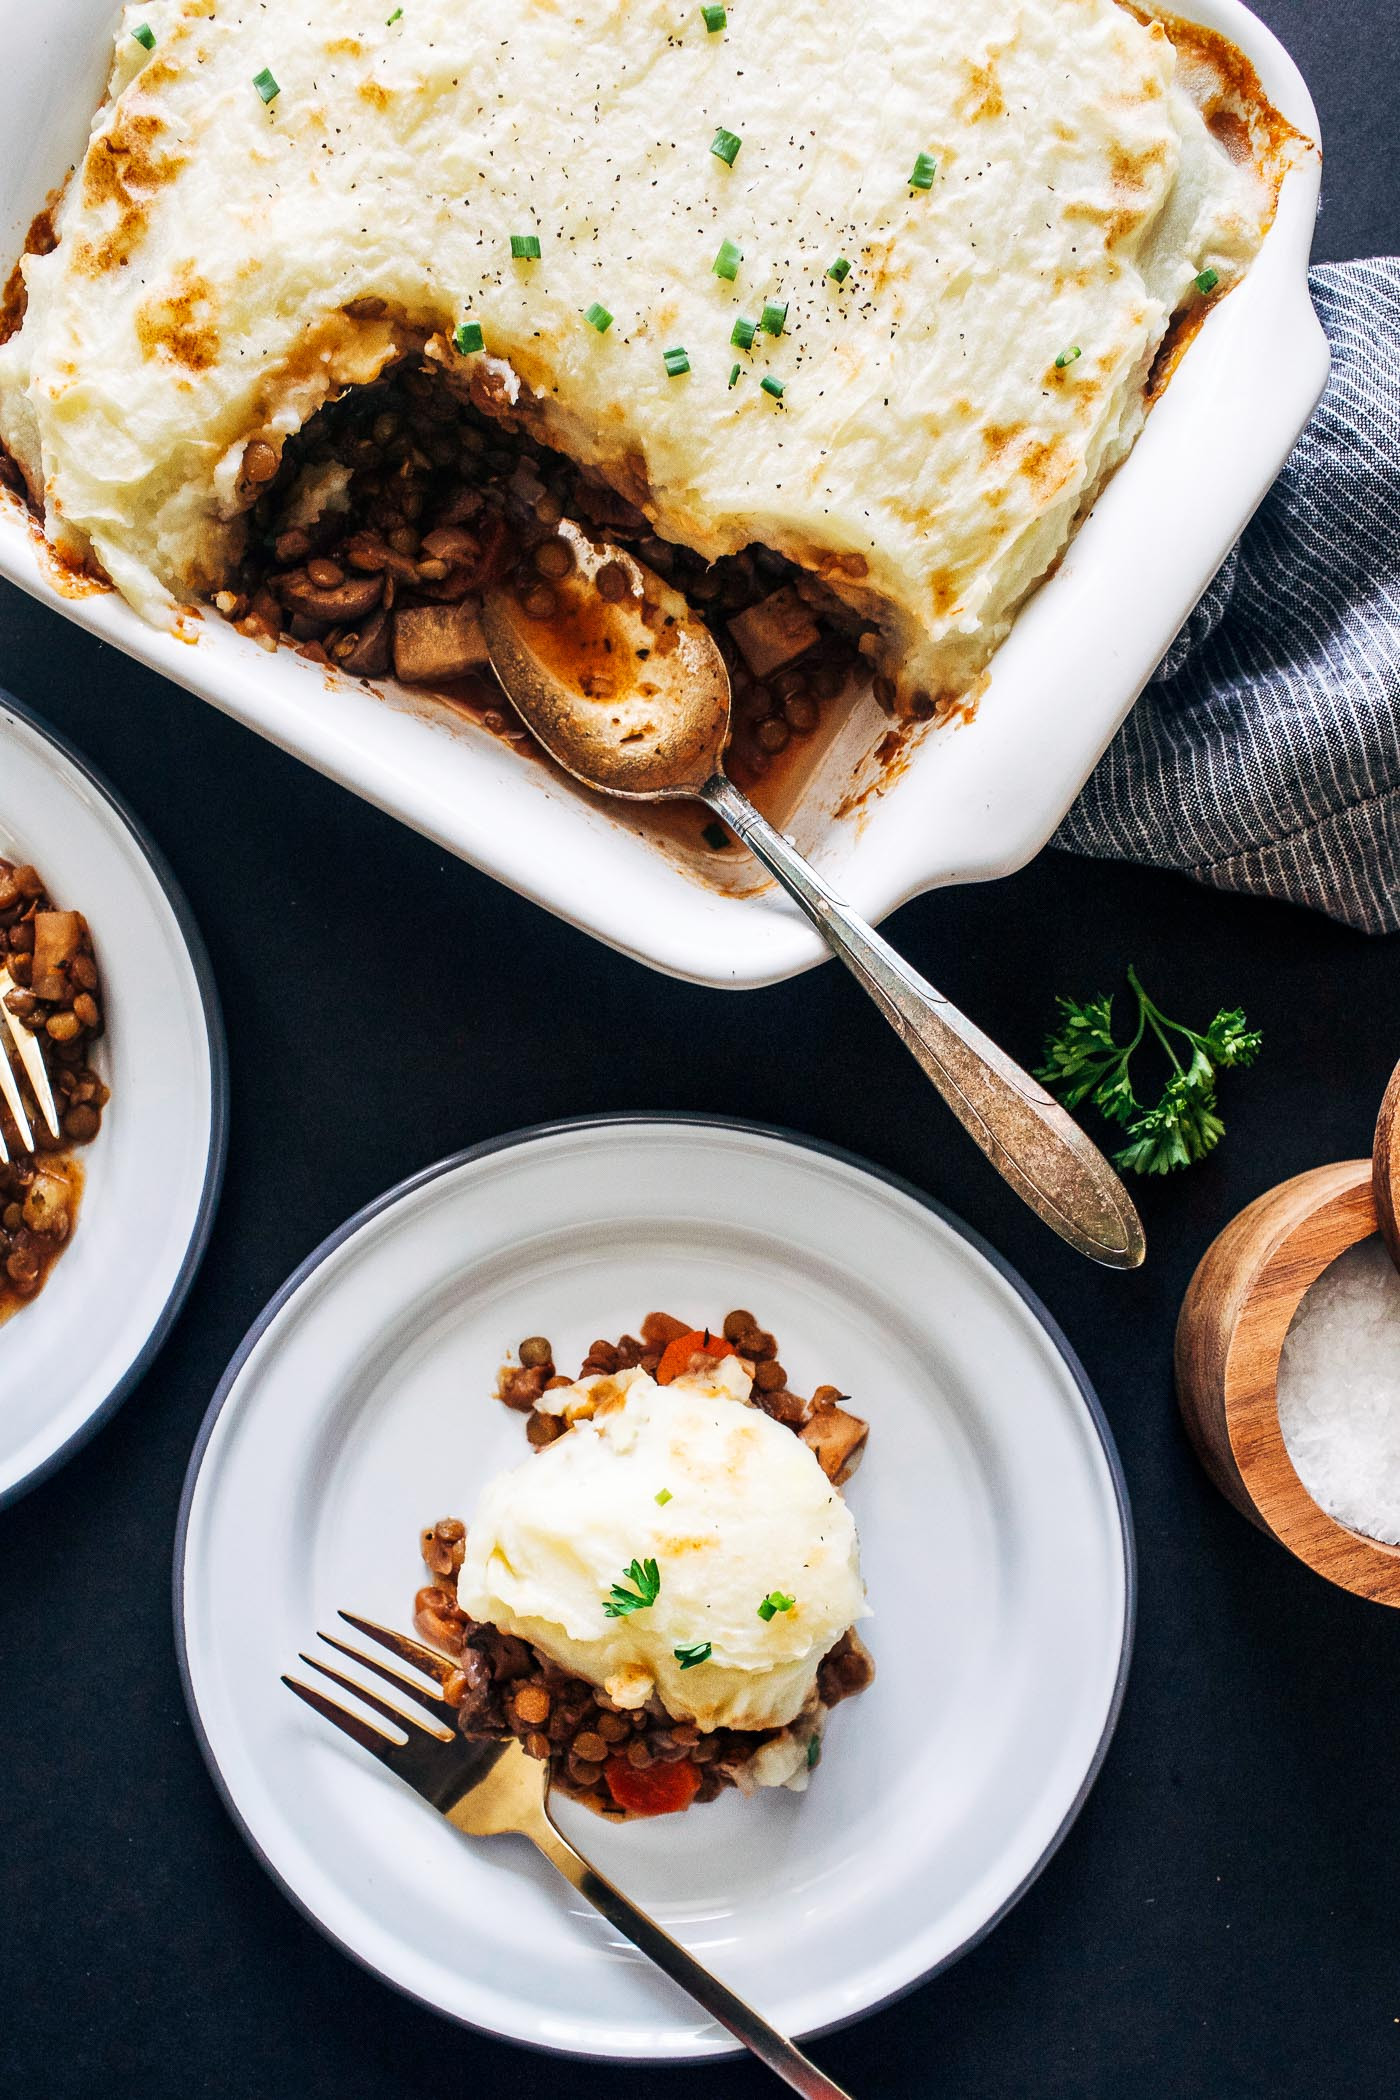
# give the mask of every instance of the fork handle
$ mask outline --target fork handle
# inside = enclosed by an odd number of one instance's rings
[[[527,1833],[540,1851],[588,1902],[786,2084],[808,2100],[851,2100],[851,2096],[824,2074],[801,2051],[707,1969],[583,1857],[548,1823]]]

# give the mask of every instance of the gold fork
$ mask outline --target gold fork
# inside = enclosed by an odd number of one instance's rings
[[[282,1680],[293,1693],[399,1776],[461,1832],[474,1838],[516,1834],[528,1838],[578,1893],[792,2089],[810,2100],[850,2100],[850,2096],[599,1872],[560,1833],[548,1815],[549,1763],[529,1756],[518,1741],[468,1742],[454,1725],[455,1711],[440,1689],[455,1668],[451,1661],[403,1634],[345,1611],[338,1617],[421,1673],[412,1675],[328,1633],[317,1638],[391,1685],[411,1706],[386,1699],[330,1665],[302,1652],[300,1660],[396,1727],[406,1739],[388,1733],[315,1688],[284,1674]]]
[[[16,1129],[21,1155],[33,1154],[35,1148],[32,1129],[20,1088],[20,1075],[27,1077],[35,1101],[52,1136],[57,1139],[62,1133],[39,1039],[18,1020],[8,1007],[8,996],[17,989],[8,969],[0,966],[0,1097],[9,1111]],[[12,1157],[0,1124],[0,1164],[8,1164]]]

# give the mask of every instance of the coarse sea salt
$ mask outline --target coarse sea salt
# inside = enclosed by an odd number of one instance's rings
[[[1381,1542],[1400,1543],[1400,1274],[1378,1235],[1343,1252],[1305,1294],[1286,1336],[1277,1379],[1278,1414],[1285,1445],[1303,1484],[1318,1505],[1340,1522]]]

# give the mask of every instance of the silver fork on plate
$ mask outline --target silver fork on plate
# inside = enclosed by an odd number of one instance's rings
[[[0,1095],[13,1120],[22,1157],[35,1151],[31,1121],[20,1089],[20,1076],[27,1078],[34,1099],[53,1138],[60,1138],[60,1123],[39,1039],[9,1010],[8,998],[17,988],[7,968],[0,968]],[[0,1164],[8,1164],[12,1158],[3,1127],[0,1123]]]
[[[526,1837],[584,1898],[794,2091],[811,2100],[850,2100],[850,2096],[589,1863],[559,1832],[548,1814],[549,1764],[528,1756],[518,1741],[468,1742],[455,1727],[455,1712],[441,1690],[454,1668],[452,1661],[397,1631],[343,1611],[338,1617],[413,1668],[414,1675],[323,1631],[317,1638],[393,1687],[409,1705],[388,1699],[314,1656],[302,1653],[299,1659],[402,1732],[402,1741],[319,1690],[285,1674],[281,1680],[303,1701],[393,1771],[458,1830],[473,1838],[513,1834]]]

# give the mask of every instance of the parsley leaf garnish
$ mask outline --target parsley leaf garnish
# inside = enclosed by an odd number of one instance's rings
[[[603,1605],[604,1615],[613,1619],[653,1606],[659,1594],[660,1580],[658,1565],[653,1558],[640,1563],[635,1557],[625,1573],[623,1583],[615,1583]],[[633,1585],[631,1591],[623,1586],[627,1581]]]
[[[712,1645],[708,1640],[674,1648],[673,1654],[681,1669],[685,1670],[702,1664],[711,1658]]]
[[[767,1623],[780,1612],[790,1612],[795,1606],[796,1598],[774,1589],[758,1605],[758,1616]]]
[[[1167,1018],[1143,990],[1134,968],[1126,973],[1137,1003],[1137,1025],[1130,1040],[1121,1044],[1114,1035],[1111,995],[1082,1002],[1060,999],[1061,1025],[1046,1041],[1046,1061],[1036,1075],[1072,1110],[1088,1101],[1125,1132],[1128,1142],[1115,1155],[1115,1164],[1125,1171],[1162,1174],[1193,1164],[1211,1152],[1225,1133],[1216,1098],[1218,1071],[1253,1063],[1261,1048],[1262,1034],[1248,1028],[1240,1009],[1221,1010],[1202,1033]],[[1147,1107],[1134,1095],[1129,1064],[1150,1029],[1173,1067],[1156,1103]]]

